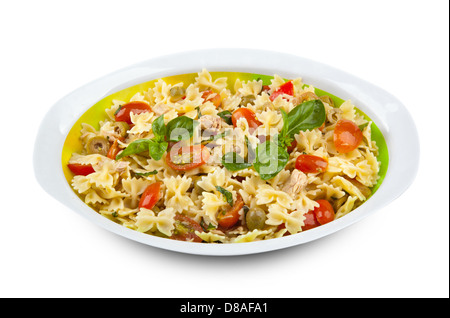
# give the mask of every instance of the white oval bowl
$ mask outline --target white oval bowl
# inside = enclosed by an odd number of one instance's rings
[[[311,241],[333,233],[350,225],[391,202],[403,193],[412,183],[416,175],[419,162],[419,144],[417,131],[411,116],[401,102],[384,90],[345,72],[323,64],[296,56],[277,52],[245,49],[215,49],[186,52],[153,59],[127,67],[96,80],[70,93],[55,104],[44,117],[37,135],[34,152],[34,169],[37,180],[48,193],[68,207],[95,223],[112,232],[133,240],[152,246],[174,251],[192,254],[221,256],[253,254],[285,248]],[[389,153],[389,167],[383,183],[370,199],[349,214],[325,225],[297,234],[274,239],[245,243],[217,244],[208,244],[185,242],[162,238],[138,232],[117,224],[98,214],[77,197],[65,179],[61,164],[61,153],[66,136],[78,118],[95,103],[107,96],[121,90],[146,81],[174,75],[199,72],[203,68],[212,71],[229,71],[272,75],[277,74],[285,78],[303,78],[304,83],[310,84],[345,100],[351,99],[354,104],[371,118],[381,131],[386,141]]]

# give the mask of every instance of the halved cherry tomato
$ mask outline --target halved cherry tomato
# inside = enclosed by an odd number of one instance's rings
[[[179,171],[185,171],[193,169],[198,167],[204,164],[209,160],[210,154],[208,148],[203,145],[196,145],[192,146],[178,147],[175,146],[167,153],[166,158],[166,162],[170,168]]]
[[[280,86],[277,90],[270,95],[270,100],[273,101],[280,95],[284,94],[292,96],[294,95],[294,87],[292,81],[288,81]]]
[[[256,129],[262,124],[257,118],[255,113],[251,110],[247,108],[241,107],[234,111],[231,118],[232,120],[233,126],[236,127],[238,119],[243,118],[245,118],[247,121],[250,129]]]
[[[138,114],[151,111],[151,110],[150,106],[146,103],[141,101],[134,101],[128,103],[124,105],[119,109],[115,115],[115,120],[119,122],[126,122],[130,125],[132,124],[131,120],[130,115],[131,112],[137,115]]]
[[[319,223],[313,210],[311,210],[304,215],[305,217],[304,224],[302,227],[302,231],[304,231],[320,226],[320,223]]]
[[[177,213],[174,218],[175,220],[175,229],[173,235],[169,237],[174,240],[187,241],[198,242],[202,242],[202,239],[195,234],[195,231],[204,232],[200,224],[195,221],[189,217],[182,214]]]
[[[202,97],[206,103],[206,101],[208,101],[212,102],[216,107],[219,107],[221,104],[221,98],[219,94],[213,92],[213,91],[208,90],[203,92]]]
[[[237,198],[233,205],[229,210],[224,213],[226,214],[219,214],[217,219],[219,226],[225,229],[229,228],[236,224],[238,222],[239,218],[239,211],[243,208],[244,204],[243,198],[238,194],[237,193]]]
[[[363,138],[362,132],[358,126],[351,120],[342,119],[337,122],[334,131],[334,144],[337,151],[341,153],[347,153],[352,151],[358,147],[361,142]]]
[[[107,157],[111,159],[115,159],[120,150],[119,146],[118,145],[118,141],[119,140],[115,139],[107,154]]]
[[[304,154],[300,154],[302,155],[298,156],[295,164],[295,168],[305,173],[318,173],[326,171],[326,170],[328,166],[328,161],[324,158],[312,155]]]
[[[69,164],[67,165],[70,170],[76,175],[81,175],[86,176],[90,174],[95,172],[91,164],[80,164],[74,163],[76,164]]]
[[[333,208],[329,201],[325,200],[318,200],[315,202],[319,203],[319,207],[316,207],[313,211],[316,217],[317,221],[321,225],[328,223],[334,220],[335,216],[335,213]]]
[[[152,209],[159,200],[160,198],[160,192],[161,182],[157,182],[148,186],[142,195],[139,204],[139,208],[141,208]]]

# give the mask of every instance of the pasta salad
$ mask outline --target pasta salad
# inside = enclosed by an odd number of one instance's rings
[[[73,153],[67,165],[73,175],[70,186],[91,207],[100,214],[132,230],[175,240],[209,243],[236,243],[270,239],[298,233],[326,224],[349,213],[368,199],[379,178],[378,144],[372,139],[371,124],[349,100],[336,107],[331,96],[318,93],[313,86],[304,84],[301,78],[287,80],[275,74],[267,85],[260,79],[245,81],[238,79],[230,86],[226,77],[215,78],[205,69],[198,73],[193,82],[170,84],[159,78],[150,89],[138,93],[129,100],[113,100],[111,106],[105,110],[107,119],[100,122],[98,130],[86,123],[82,123],[80,139],[82,151]]]

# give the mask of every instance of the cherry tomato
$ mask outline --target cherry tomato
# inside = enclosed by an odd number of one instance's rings
[[[118,122],[126,122],[130,125],[132,124],[130,116],[130,113],[138,114],[151,111],[151,110],[150,106],[146,103],[141,101],[134,101],[128,103],[124,105],[119,109],[115,115],[115,120]]]
[[[112,146],[110,148],[107,154],[107,157],[111,159],[115,159],[120,150],[119,146],[118,145],[118,141],[116,138]]]
[[[321,225],[328,223],[334,220],[335,216],[335,213],[333,208],[331,204],[326,200],[318,200],[315,202],[319,203],[319,207],[316,207],[313,211],[316,217],[317,221]]]
[[[139,208],[141,208],[152,209],[159,200],[160,198],[160,190],[161,184],[159,181],[148,186],[142,195],[139,204]]]
[[[166,158],[166,162],[170,168],[179,171],[185,171],[193,169],[198,167],[204,164],[209,160],[210,154],[208,148],[203,145],[196,145],[192,146],[178,147],[175,146],[168,152]]]
[[[229,228],[236,224],[238,222],[239,218],[239,211],[243,208],[244,204],[243,198],[238,194],[237,193],[237,198],[233,205],[229,210],[224,213],[226,214],[220,214],[219,212],[218,218],[218,222],[219,226],[225,229]]]
[[[212,91],[208,90],[203,92],[202,97],[206,103],[206,101],[208,101],[212,102],[216,107],[219,107],[221,104],[221,98],[219,94],[215,93]]]
[[[292,81],[288,81],[282,85],[274,92],[270,95],[270,100],[273,101],[280,95],[284,94],[292,96],[294,95],[294,87]]]
[[[319,223],[313,210],[312,210],[303,215],[307,218],[304,220],[304,224],[302,227],[302,231],[304,231],[320,226],[320,223]]]
[[[67,165],[70,170],[76,175],[81,175],[86,176],[90,174],[95,172],[91,164],[78,164],[74,163],[76,164],[69,164]]]
[[[334,131],[334,144],[337,151],[341,153],[347,153],[352,151],[357,148],[363,139],[363,135],[360,129],[353,121],[342,119],[337,122]]]
[[[186,241],[198,242],[202,242],[202,239],[195,234],[195,231],[204,232],[200,224],[195,221],[191,218],[182,214],[177,213],[174,218],[175,220],[175,229],[173,234],[170,238],[175,240]]]
[[[326,170],[328,166],[328,161],[325,159],[317,156],[305,154],[301,154],[303,155],[298,156],[295,164],[295,168],[305,173],[318,173],[326,171]]]
[[[236,127],[238,119],[243,118],[245,118],[247,121],[250,129],[256,129],[262,124],[257,118],[255,113],[251,110],[247,108],[241,107],[234,111],[232,115],[232,122],[234,127]]]

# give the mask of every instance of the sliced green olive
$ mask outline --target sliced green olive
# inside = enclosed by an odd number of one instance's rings
[[[321,96],[319,97],[321,101],[326,103],[330,105],[332,107],[334,107],[334,103],[332,99],[331,100],[330,96],[326,95]]]
[[[251,231],[255,230],[256,229],[261,230],[264,228],[266,219],[266,215],[264,211],[262,209],[256,208],[257,209],[252,209],[247,212],[246,217],[246,222],[247,228]]]
[[[104,137],[100,136],[96,136],[88,140],[87,145],[87,150],[89,154],[98,154],[106,156],[108,152],[110,146],[108,140]]]
[[[250,104],[254,105],[255,100],[256,100],[255,96],[251,95],[247,95],[243,97],[242,98],[240,104],[240,105],[245,107],[246,106],[250,103]]]
[[[174,100],[178,100],[185,96],[186,91],[185,88],[179,86],[175,86],[170,89],[170,95],[173,101]]]
[[[113,124],[114,130],[114,132],[117,136],[124,137],[127,135],[127,131],[129,130],[129,125],[125,122],[116,122]]]

